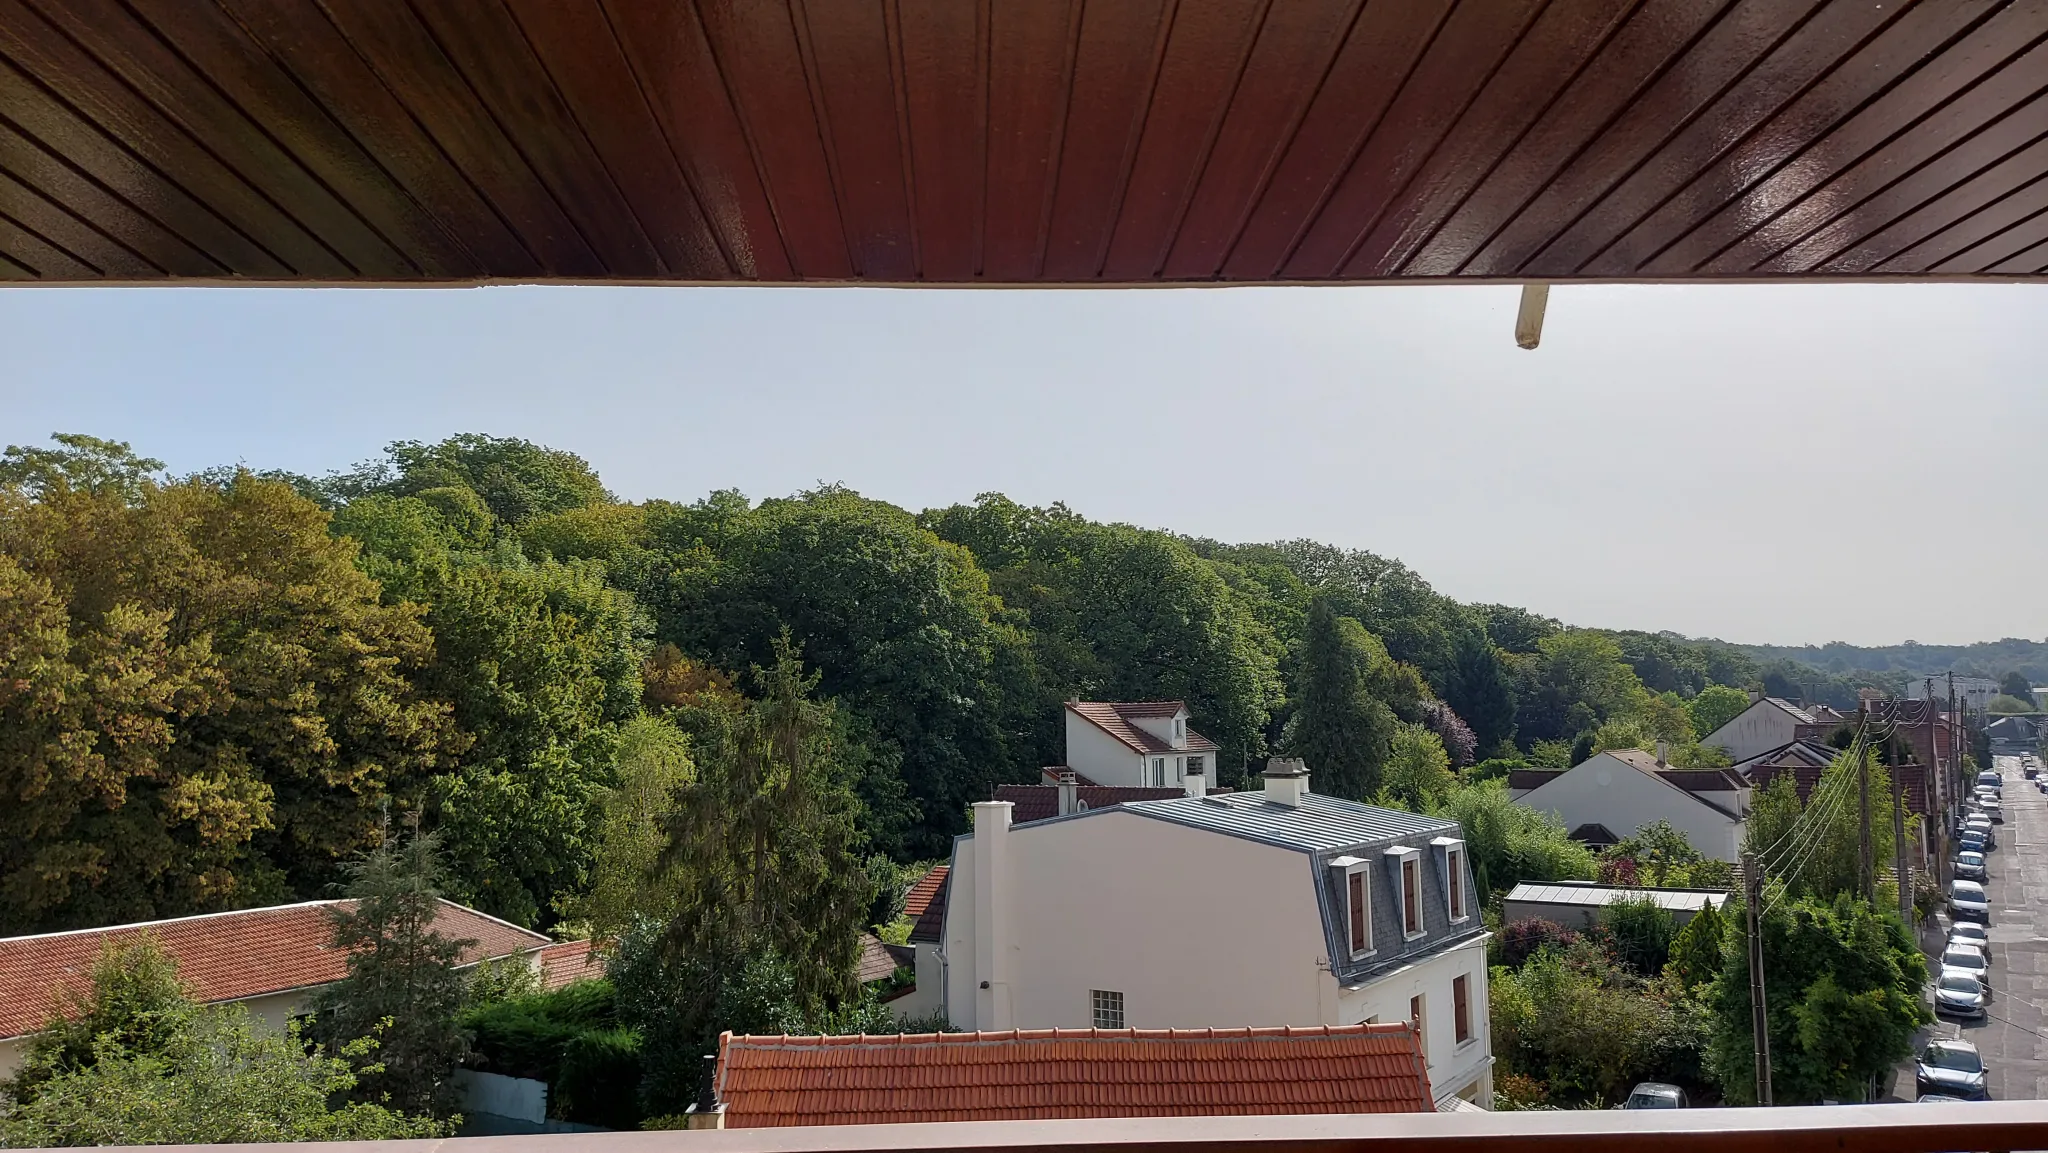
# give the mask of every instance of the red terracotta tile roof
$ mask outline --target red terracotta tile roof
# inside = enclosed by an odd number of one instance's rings
[[[903,916],[914,922],[925,915],[934,898],[943,891],[943,886],[950,869],[950,865],[936,865],[906,891]]]
[[[919,942],[938,942],[942,940],[950,876],[948,866],[938,866],[927,876],[926,881],[931,881],[936,878],[935,889],[929,895],[922,911],[914,920],[908,939],[913,945]]]
[[[1177,748],[1133,723],[1136,718],[1170,717],[1186,707],[1183,701],[1146,702],[1091,702],[1071,701],[1065,706],[1138,753],[1202,753],[1218,751],[1219,745],[1189,728],[1182,748]]]
[[[1404,1023],[1330,1027],[1193,1030],[1049,1030],[884,1036],[796,1037],[722,1036],[715,1078],[727,1128],[814,1125],[1118,1117],[1324,1114],[1433,1111],[1433,1099],[1417,1037]]]
[[[1012,821],[1019,824],[1058,816],[1058,785],[1004,785],[997,788],[995,800],[1013,803]],[[1188,795],[1181,787],[1136,787],[1091,785],[1077,787],[1077,799],[1088,809],[1104,808],[1131,801],[1166,800]]]
[[[591,942],[584,940],[562,942],[546,946],[539,951],[543,989],[554,990],[578,981],[602,978],[607,976],[603,959],[592,951]]]
[[[106,940],[123,941],[153,933],[178,964],[180,976],[197,1001],[223,1002],[330,983],[346,975],[346,954],[332,947],[332,909],[348,901],[319,901],[119,926],[0,939],[0,1038],[36,1032],[47,1017],[58,989],[82,994],[89,986],[91,970]],[[461,953],[464,965],[548,945],[548,938],[445,900],[433,927],[445,936],[475,940]]]
[[[1099,783],[1067,766],[1046,766],[1041,769],[1041,775],[1040,784],[1059,784],[1063,774],[1072,774],[1077,785],[1094,786]]]

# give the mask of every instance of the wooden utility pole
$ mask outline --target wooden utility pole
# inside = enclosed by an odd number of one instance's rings
[[[1899,905],[1902,918],[1909,927],[1916,926],[1912,881],[1907,853],[1904,820],[1905,801],[1900,758],[1895,754],[1890,769],[1896,882],[1898,887]],[[1896,750],[1898,742],[1894,741],[1892,747]]]
[[[1868,767],[1871,753],[1869,745],[1861,740],[1856,742],[1860,817],[1859,823],[1860,879],[1866,900],[1874,906],[1877,898],[1873,845],[1872,841]],[[1867,703],[1859,701],[1858,716],[1858,733],[1862,733],[1865,727]]]
[[[1763,876],[1754,854],[1746,851],[1742,855],[1742,864],[1748,932],[1748,949],[1752,1004],[1756,1092],[1758,1105],[1772,1106],[1772,1093],[1761,931],[1761,904],[1763,893]]]
[[[1955,817],[1951,790],[1945,776],[1945,768],[1936,748],[1933,678],[1924,678],[1922,706],[1929,763],[1925,770],[1930,791],[1928,808],[1929,842],[1933,855],[1936,887],[1944,892],[1950,879],[1948,839]]]

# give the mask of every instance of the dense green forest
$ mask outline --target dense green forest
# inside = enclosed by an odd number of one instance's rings
[[[844,847],[885,876],[889,866],[945,856],[973,801],[1061,759],[1062,700],[1185,698],[1198,728],[1221,744],[1220,785],[1242,785],[1275,752],[1309,756],[1320,790],[1369,799],[1418,793],[1438,761],[1482,779],[1518,762],[1565,765],[1595,749],[1671,742],[1681,763],[1715,763],[1697,739],[1743,706],[1742,688],[1847,699],[1872,677],[1670,635],[1574,628],[1511,606],[1458,604],[1396,560],[1307,541],[1235,545],[1088,519],[1062,506],[1024,507],[998,494],[915,513],[836,486],[757,501],[727,490],[685,500],[619,501],[574,453],[480,434],[396,445],[359,469],[319,478],[224,468],[177,478],[123,444],[69,434],[0,458],[0,934],[20,933],[325,896],[398,811],[433,830],[446,856],[449,895],[528,926],[591,918],[608,800],[653,758],[689,778],[689,749],[738,748],[733,732],[774,731],[776,710],[820,705],[803,739],[826,748]]]
[[[2034,684],[2048,684],[2048,641],[2006,638],[1964,645],[1926,645],[1910,641],[1898,645],[1866,647],[1837,642],[1814,646],[1738,645],[1761,662],[1783,662],[1807,666],[1835,676],[1852,675],[1903,682],[1950,673],[1996,679],[2017,671]]]

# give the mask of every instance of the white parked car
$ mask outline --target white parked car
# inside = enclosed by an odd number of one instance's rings
[[[1954,880],[1951,884],[1948,900],[1949,911],[1954,918],[1988,922],[1988,896],[1982,884],[1965,880]]]

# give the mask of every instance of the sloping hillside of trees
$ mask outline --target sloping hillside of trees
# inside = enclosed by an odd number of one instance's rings
[[[1714,763],[1697,742],[1755,687],[1797,695],[1805,683],[1853,697],[1856,679],[1677,635],[1572,628],[1514,607],[1453,602],[1396,560],[1308,541],[1234,545],[1088,519],[1063,506],[1027,507],[998,494],[912,512],[834,485],[760,501],[729,491],[634,503],[617,500],[583,459],[563,450],[479,435],[392,445],[380,459],[326,478],[223,469],[177,478],[123,444],[71,434],[0,455],[0,930],[11,934],[325,896],[396,812],[417,815],[446,849],[450,895],[523,925],[551,926],[588,897],[608,799],[646,749],[710,747],[793,675],[824,705],[814,737],[851,807],[851,851],[884,866],[945,856],[973,801],[1061,759],[1062,700],[1185,698],[1199,729],[1220,743],[1219,783],[1239,786],[1276,752],[1310,756],[1320,789],[1366,798],[1427,793],[1451,769],[1482,779],[1516,763],[1567,764],[1595,749],[1669,742],[1682,763]]]

